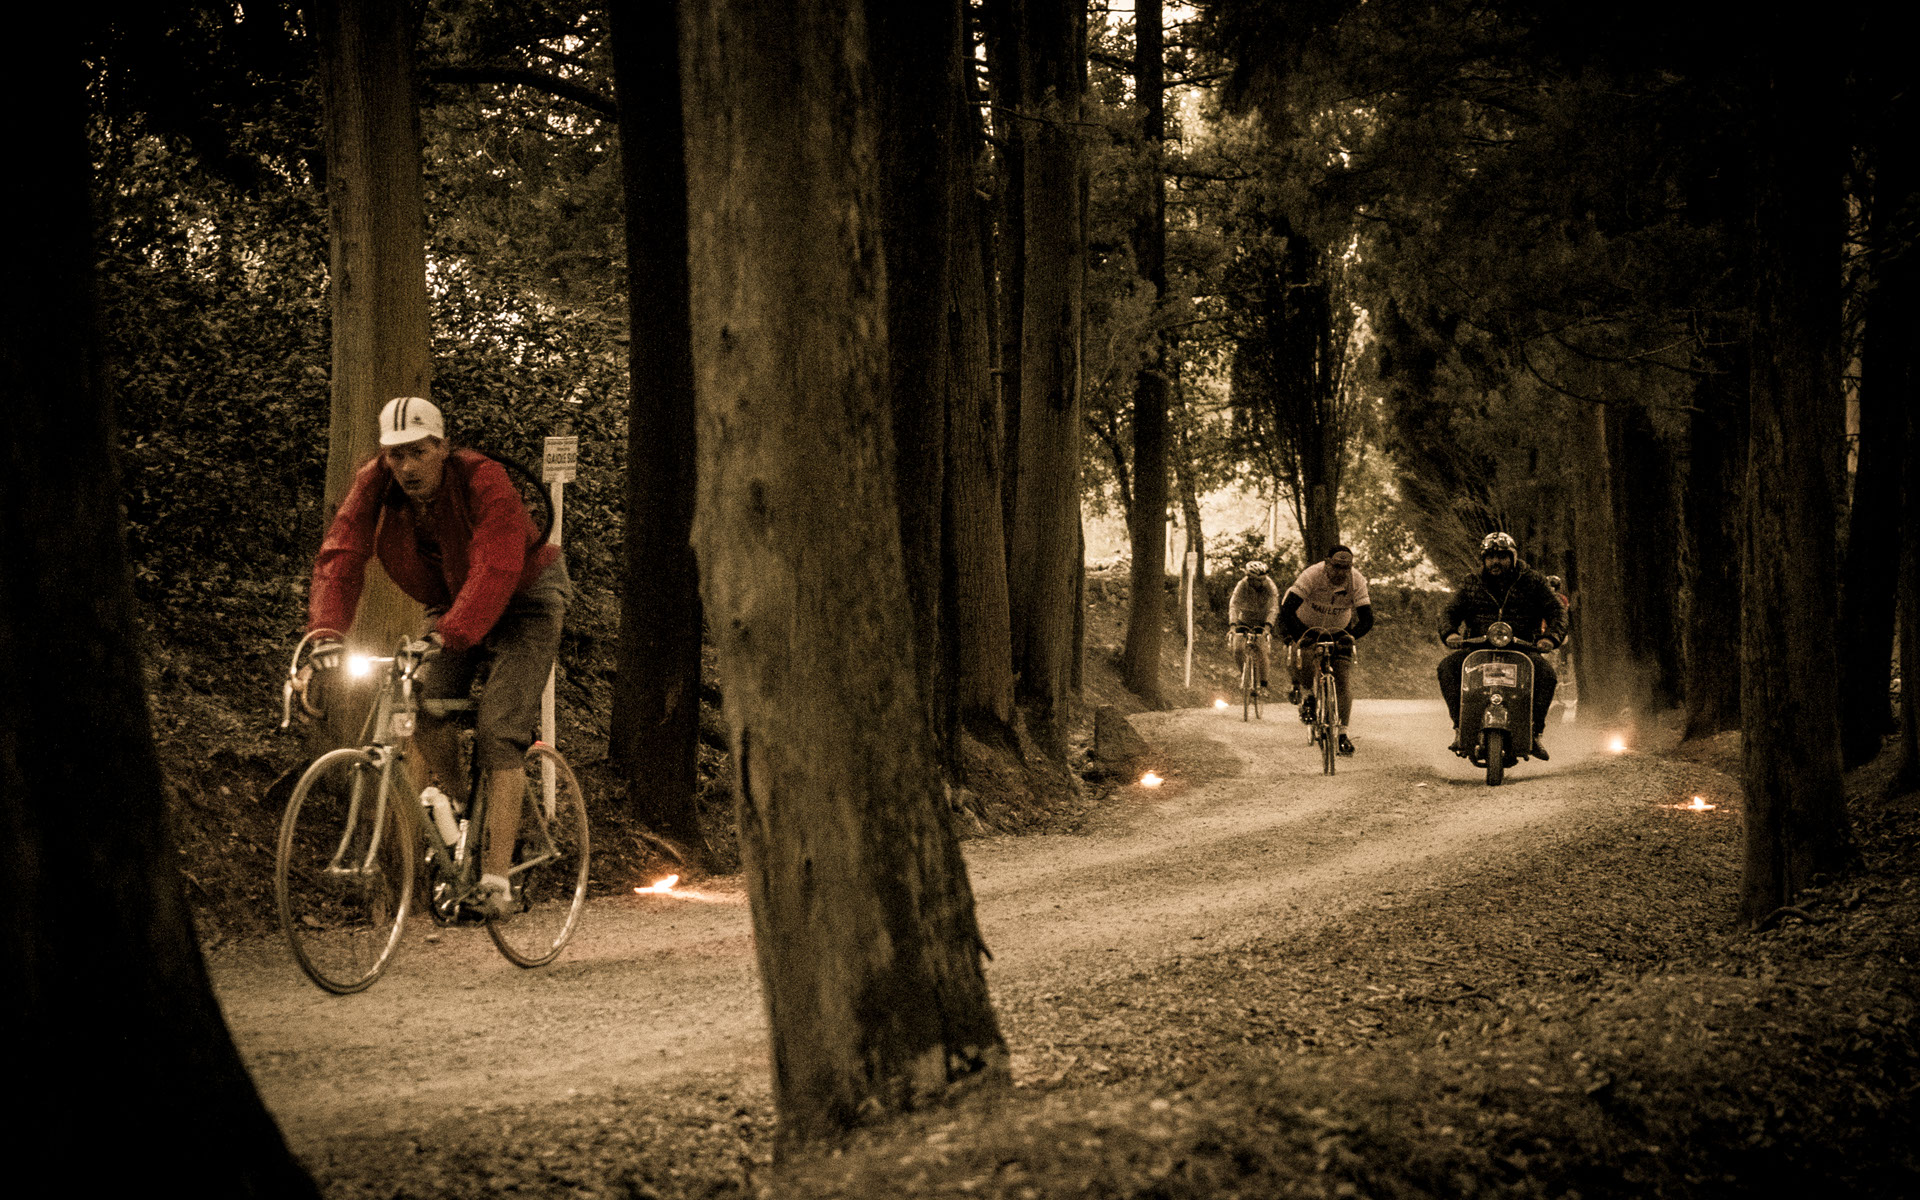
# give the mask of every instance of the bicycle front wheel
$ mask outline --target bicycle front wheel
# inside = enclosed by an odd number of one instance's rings
[[[1316,715],[1323,758],[1323,773],[1330,775],[1336,773],[1337,751],[1337,691],[1331,676],[1323,673],[1317,681]]]
[[[521,791],[521,817],[509,876],[512,887],[509,915],[489,921],[486,929],[501,954],[520,967],[537,967],[555,960],[571,937],[585,904],[589,874],[589,830],[583,792],[563,757],[545,744],[536,744],[525,754],[525,784]]]
[[[297,781],[283,818],[276,852],[275,891],[280,923],[299,966],[318,987],[341,995],[367,988],[382,973],[397,948],[412,890],[413,862],[407,846],[409,832],[395,805],[381,803],[381,770],[364,750],[351,748],[332,751],[316,760]]]

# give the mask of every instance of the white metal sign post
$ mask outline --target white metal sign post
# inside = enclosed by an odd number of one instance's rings
[[[1186,602],[1185,610],[1186,633],[1185,675],[1184,686],[1191,687],[1191,671],[1193,652],[1193,621],[1195,577],[1197,569],[1198,555],[1197,551],[1190,550],[1185,553],[1183,568]]]
[[[562,543],[564,485],[576,478],[578,436],[552,436],[544,440],[542,480],[549,486],[554,521],[547,541],[557,546]],[[542,736],[547,745],[557,747],[556,710],[556,665],[550,672],[542,695],[541,708]],[[555,810],[555,777],[551,762],[542,760],[542,788],[545,813],[551,818]]]

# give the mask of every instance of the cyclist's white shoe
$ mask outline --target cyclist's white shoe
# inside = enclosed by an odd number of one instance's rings
[[[491,920],[500,921],[510,918],[512,914],[511,899],[511,886],[506,877],[489,874],[481,878],[470,904],[479,913]]]

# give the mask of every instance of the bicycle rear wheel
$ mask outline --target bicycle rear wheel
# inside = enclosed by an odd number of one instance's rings
[[[523,967],[536,967],[555,960],[572,935],[585,904],[589,874],[589,829],[583,794],[576,778],[560,754],[544,744],[536,744],[527,751],[520,825],[509,877],[513,885],[510,915],[487,922],[488,934],[507,959]],[[551,798],[546,780],[551,779]]]
[[[413,887],[413,861],[408,846],[410,832],[394,804],[380,805],[381,770],[364,750],[351,748],[332,751],[316,760],[297,781],[283,818],[276,852],[275,895],[281,925],[299,966],[315,984],[333,993],[348,994],[365,989],[382,973],[397,948]]]

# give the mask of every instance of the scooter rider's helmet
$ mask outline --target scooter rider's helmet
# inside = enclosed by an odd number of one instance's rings
[[[1252,560],[1247,563],[1245,567],[1246,574],[1251,577],[1265,577],[1268,573],[1269,567],[1264,561]]]

